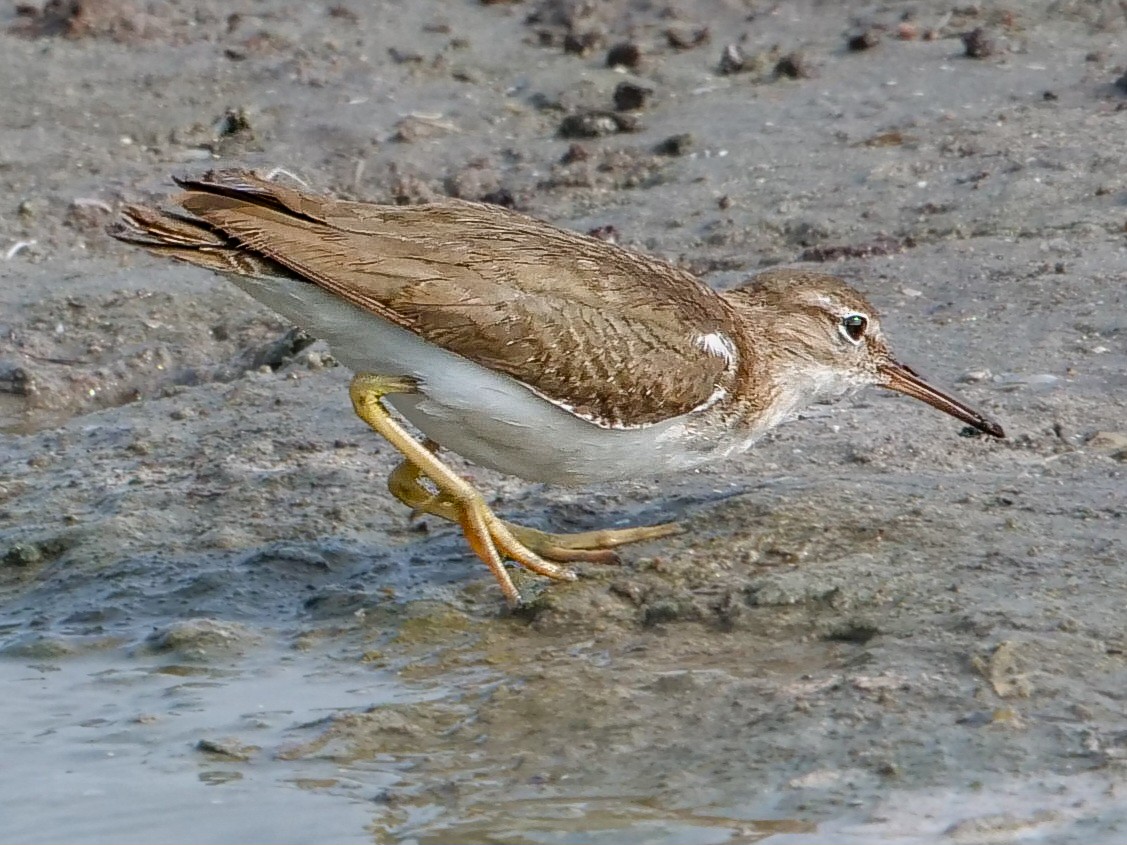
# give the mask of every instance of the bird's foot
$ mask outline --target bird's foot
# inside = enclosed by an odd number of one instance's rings
[[[519,540],[504,522],[493,513],[479,492],[441,461],[434,453],[434,444],[420,444],[394,419],[382,401],[385,396],[398,393],[414,392],[417,388],[412,380],[371,374],[356,374],[350,385],[350,397],[357,415],[403,454],[405,461],[389,478],[389,488],[394,495],[418,512],[429,513],[459,524],[471,548],[493,573],[510,605],[521,605],[521,597],[503,563],[503,558],[507,557],[526,569],[555,580],[575,580],[574,572],[542,557]],[[434,485],[436,492],[430,491],[419,482],[424,477]]]
[[[620,561],[613,549],[623,545],[656,539],[679,533],[683,530],[679,524],[673,522],[649,526],[570,533],[551,533],[501,520],[501,524],[521,545],[539,557],[560,563],[583,562],[606,564],[616,564]],[[388,487],[395,497],[412,509],[414,515],[428,514],[456,523],[461,522],[456,502],[443,492],[434,493],[421,484],[423,474],[419,468],[408,460],[401,463],[389,476]],[[422,445],[433,454],[437,450],[438,444],[428,440]]]

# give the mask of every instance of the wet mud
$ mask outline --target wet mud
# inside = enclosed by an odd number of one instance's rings
[[[727,842],[1113,841],[1122,835],[1127,679],[1127,181],[1124,13],[1117,3],[605,2],[179,3],[53,0],[0,11],[0,562],[4,841]],[[841,275],[871,296],[900,358],[1001,420],[1009,438],[994,443],[909,400],[875,392],[808,411],[741,458],[687,476],[576,490],[529,484],[454,460],[505,517],[558,532],[681,519],[685,534],[626,550],[620,567],[587,566],[573,585],[520,578],[530,603],[513,613],[453,527],[412,521],[383,485],[398,457],[353,416],[333,353],[208,274],[161,263],[108,239],[102,229],[121,202],[167,195],[169,175],[213,166],[276,168],[339,196],[406,204],[449,195],[496,202],[675,261],[723,289],[770,265],[806,263]]]

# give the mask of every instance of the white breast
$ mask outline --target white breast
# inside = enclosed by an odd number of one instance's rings
[[[269,307],[328,342],[336,359],[355,372],[411,376],[420,382],[420,393],[391,396],[387,401],[426,436],[477,464],[530,480],[569,484],[614,480],[632,476],[648,477],[683,470],[723,455],[732,448],[716,448],[716,444],[699,442],[688,415],[639,429],[608,430],[580,418],[538,396],[517,381],[426,342],[410,332],[354,306],[306,282],[293,279],[231,277],[238,286]]]

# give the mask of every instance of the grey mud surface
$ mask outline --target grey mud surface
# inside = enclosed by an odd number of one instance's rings
[[[541,2],[136,2],[84,1],[0,13],[0,745],[0,839],[6,842],[542,842],[1106,842],[1127,839],[1127,233],[1127,20],[1121,3],[1107,2]],[[773,264],[817,260],[872,295],[901,357],[1004,422],[1006,441],[960,436],[959,424],[907,399],[873,392],[813,410],[743,457],[697,475],[580,491],[534,486],[465,467],[504,516],[558,531],[682,519],[689,533],[628,551],[620,568],[588,568],[573,586],[521,582],[534,601],[514,615],[452,526],[413,523],[383,488],[396,457],[350,413],[344,370],[219,278],[154,260],[109,240],[101,229],[118,203],[167,194],[167,176],[215,165],[283,168],[317,189],[384,202],[508,193],[521,209],[579,231],[613,225],[621,242],[686,265],[721,287]],[[635,119],[594,123],[637,131],[573,140],[557,134],[567,115],[606,109],[624,80],[652,90]],[[624,41],[642,48],[634,69],[606,68],[607,50]],[[738,43],[744,68],[721,75],[721,53]],[[982,57],[968,59],[960,34],[979,28]],[[846,38],[868,31],[879,44],[853,52]]]

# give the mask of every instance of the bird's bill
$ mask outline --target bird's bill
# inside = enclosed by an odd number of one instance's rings
[[[959,400],[930,385],[907,366],[892,360],[879,368],[885,379],[883,386],[922,401],[964,422],[978,430],[998,438],[1005,437],[1002,427],[995,421],[972,409]]]

